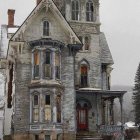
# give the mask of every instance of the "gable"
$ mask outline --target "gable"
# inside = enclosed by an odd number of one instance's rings
[[[26,41],[27,37],[29,39],[27,40],[37,39],[41,38],[41,29],[42,23],[40,22],[44,20],[42,19],[46,19],[51,22],[51,29],[52,31],[51,36],[54,35],[53,37],[55,38],[56,36],[63,36],[67,38],[68,39],[69,37],[69,40],[67,40],[67,43],[75,44],[81,44],[80,40],[78,38],[72,29],[62,15],[55,5],[52,0],[42,0],[39,4],[32,12],[27,18],[16,33],[15,33],[11,39],[13,41]],[[39,36],[38,32],[39,33],[40,31],[40,36]],[[30,35],[29,33],[30,31]],[[57,34],[56,33],[57,31]],[[59,35],[58,34],[59,32]]]

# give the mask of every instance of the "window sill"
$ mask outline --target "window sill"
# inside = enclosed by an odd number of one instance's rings
[[[56,80],[52,79],[48,80],[49,79],[40,79],[38,80],[34,79],[33,81],[32,79],[29,87],[47,87],[45,86],[50,87],[62,87],[62,84],[60,80]]]
[[[79,50],[78,54],[79,53],[91,53],[91,50]]]

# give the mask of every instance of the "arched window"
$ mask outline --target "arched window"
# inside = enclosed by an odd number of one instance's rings
[[[49,29],[50,31],[49,22],[47,21],[43,21],[43,35],[45,36],[49,36]]]
[[[40,61],[39,56],[39,52],[40,51],[36,50],[34,52],[34,78],[39,78],[39,65]]]
[[[45,95],[45,106],[44,110],[45,114],[45,121],[51,121],[51,104],[50,95]]]
[[[93,21],[93,17],[94,9],[92,0],[88,0],[88,2],[86,4],[86,21]]]
[[[80,10],[79,5],[79,1],[77,0],[73,0],[72,3],[72,20],[79,20],[79,12],[80,14],[79,8]]]
[[[88,85],[88,67],[86,65],[82,65],[80,69],[81,73],[81,87],[87,87]]]
[[[39,120],[39,99],[38,95],[34,95],[33,98],[33,120],[34,122],[38,122]]]
[[[89,50],[90,43],[89,42],[89,38],[87,37],[85,37],[84,49],[87,50]]]

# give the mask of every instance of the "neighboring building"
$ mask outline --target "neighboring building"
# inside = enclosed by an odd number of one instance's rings
[[[0,140],[3,140],[4,128],[4,104],[5,104],[3,99],[4,98],[0,97]]]
[[[75,140],[79,131],[89,131],[90,133],[99,131],[104,134],[104,128],[108,128],[113,131],[114,127],[113,104],[115,98],[120,98],[121,111],[122,113],[122,98],[125,91],[110,91],[110,77],[112,69],[113,60],[104,34],[100,31],[99,8],[99,0],[53,0],[38,0],[35,8],[19,28],[14,35],[12,35],[9,41],[7,61],[8,69],[7,92],[7,107],[11,108],[12,114],[12,130],[12,135],[14,140],[40,140],[57,140],[55,139]],[[14,11],[10,10],[9,23],[13,28]]]
[[[14,93],[13,91],[12,93],[10,86],[11,88],[12,86],[14,92],[14,85],[13,86],[14,81],[11,79],[10,74],[11,72],[10,61],[9,61],[6,59],[7,55],[9,40],[11,37],[13,33],[15,33],[18,28],[18,26],[15,26],[14,23],[14,16],[15,10],[11,9],[9,9],[7,13],[8,15],[8,24],[6,25],[1,25],[1,29],[0,44],[0,82],[1,96],[3,97],[5,105],[4,108],[4,122],[2,128],[3,126],[4,131],[2,130],[4,134],[5,138],[10,137],[11,133],[11,126],[13,110],[12,104],[12,100]]]

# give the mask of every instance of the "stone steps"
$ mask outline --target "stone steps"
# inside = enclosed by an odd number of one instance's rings
[[[103,140],[103,138],[100,138],[102,137],[98,134],[94,132],[93,133],[89,132],[79,132],[81,133],[77,133],[76,138],[76,140]]]

